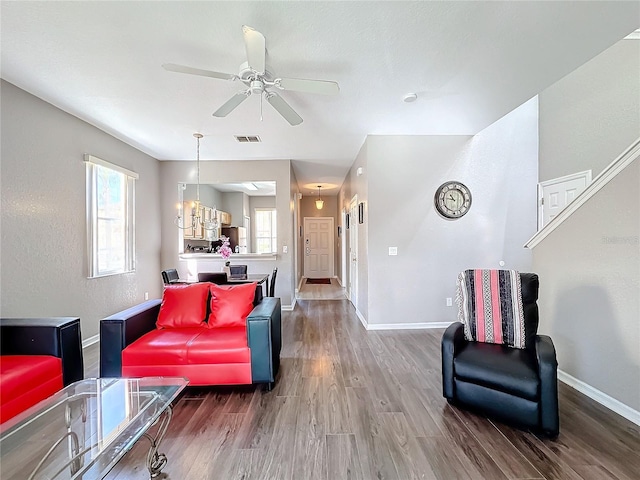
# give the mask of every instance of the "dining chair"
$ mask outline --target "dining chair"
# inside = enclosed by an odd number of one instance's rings
[[[161,271],[164,284],[169,284],[174,283],[179,280],[179,275],[176,269],[169,269]]]
[[[274,297],[275,289],[275,285],[278,268],[276,267],[275,267],[272,274],[268,290],[268,292],[267,296],[272,297]]]
[[[199,272],[198,275],[198,282],[209,282],[221,285],[227,283],[227,276],[225,272]]]
[[[233,276],[238,275],[246,275],[247,273],[247,265],[231,265],[229,266],[230,270],[230,274]]]

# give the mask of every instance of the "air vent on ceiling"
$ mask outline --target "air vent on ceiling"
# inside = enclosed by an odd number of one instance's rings
[[[235,135],[237,136],[234,136],[237,142],[242,143],[260,143],[261,141],[259,137],[257,136],[241,136]]]

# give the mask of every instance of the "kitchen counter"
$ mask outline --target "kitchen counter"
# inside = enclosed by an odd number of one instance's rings
[[[229,260],[233,263],[237,263],[236,259],[265,260],[274,260],[277,258],[277,254],[273,253],[266,254],[246,253],[233,253]],[[224,261],[219,253],[193,252],[188,253],[181,253],[178,258],[186,260],[191,259],[214,260]]]

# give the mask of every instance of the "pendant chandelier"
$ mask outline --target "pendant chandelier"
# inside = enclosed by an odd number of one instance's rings
[[[324,201],[321,199],[320,194],[320,190],[321,186],[319,184],[318,187],[318,199],[315,201],[316,207],[319,211],[320,210],[323,208]]]
[[[176,227],[185,230],[191,228],[195,234],[197,228],[200,227],[209,232],[217,230],[218,227],[217,212],[215,205],[209,217],[205,214],[204,209],[200,202],[199,194],[200,188],[200,139],[204,136],[198,132],[193,134],[197,142],[197,172],[196,199],[192,204],[190,222],[186,223],[182,210],[182,205],[179,205],[179,212],[175,220]]]

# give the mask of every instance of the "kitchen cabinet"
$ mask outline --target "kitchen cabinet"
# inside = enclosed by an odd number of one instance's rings
[[[214,217],[214,209],[200,204],[198,215],[202,221],[197,223],[194,229],[192,226],[183,230],[183,238],[191,240],[206,240],[211,241],[217,239],[219,236],[219,229],[213,230],[208,230],[203,227],[202,222],[211,222]],[[195,202],[189,201],[185,201],[183,204],[184,225],[190,225],[192,213],[195,206]]]
[[[218,211],[218,220],[221,225],[227,226],[231,225],[231,223],[232,217],[230,213],[222,211]]]
[[[210,241],[217,240],[220,236],[220,229],[222,225],[226,226],[230,225],[231,219],[231,214],[204,205],[200,205],[198,214],[201,220],[205,222],[210,222],[217,218],[218,224],[218,229],[204,229],[201,222],[198,222],[194,228],[190,227],[183,230],[183,238],[190,240],[206,240]],[[191,201],[183,201],[183,219],[184,225],[190,225],[192,212],[195,207],[195,202]]]

